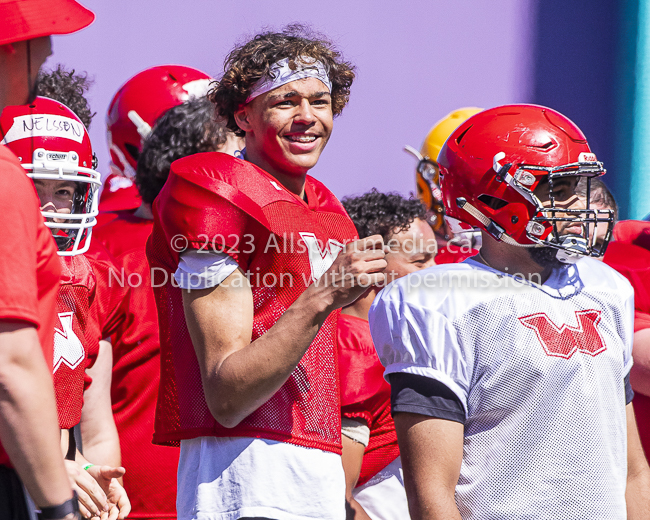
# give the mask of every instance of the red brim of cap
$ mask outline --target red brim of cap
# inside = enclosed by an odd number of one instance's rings
[[[51,35],[72,33],[90,25],[95,20],[95,14],[74,0],[0,0],[0,45],[22,41]]]

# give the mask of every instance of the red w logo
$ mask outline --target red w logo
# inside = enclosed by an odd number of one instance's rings
[[[556,326],[545,313],[540,313],[518,318],[523,325],[535,332],[547,355],[568,359],[577,351],[595,356],[606,350],[605,344],[597,328],[601,318],[601,311],[593,310],[574,311],[579,326],[574,327],[564,324],[560,327]]]

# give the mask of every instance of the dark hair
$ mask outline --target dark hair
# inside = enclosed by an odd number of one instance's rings
[[[239,128],[234,118],[234,114],[246,101],[256,83],[269,73],[271,65],[284,58],[294,59],[300,56],[308,56],[322,62],[327,70],[332,84],[331,98],[333,115],[339,115],[349,100],[350,88],[355,76],[354,67],[351,63],[342,60],[342,56],[329,40],[300,23],[286,26],[281,32],[262,32],[244,44],[234,48],[224,62],[224,74],[209,93],[209,97],[216,106],[217,113],[226,121],[227,127],[238,135],[243,136],[244,132]]]
[[[596,177],[591,178],[590,197],[590,204],[599,203],[607,209],[611,209],[614,214],[614,220],[618,221],[618,206],[613,195],[605,183],[601,178]],[[580,197],[586,199],[587,183],[586,179],[583,176],[579,181],[574,192]]]
[[[365,238],[372,235],[379,234],[387,241],[395,234],[405,231],[413,222],[417,218],[426,219],[426,208],[419,199],[406,198],[396,193],[380,193],[374,187],[371,191],[356,197],[347,197],[342,200],[343,205],[355,225],[360,238]]]
[[[37,95],[50,98],[64,104],[74,112],[89,130],[92,119],[96,114],[91,112],[88,102],[85,95],[94,82],[85,72],[79,74],[73,69],[68,71],[63,65],[59,64],[52,70],[40,70],[38,77],[38,82]]]
[[[197,153],[213,151],[226,142],[227,132],[223,124],[215,119],[212,105],[206,97],[200,97],[171,108],[158,119],[152,131],[143,143],[143,147],[138,159],[135,182],[143,200],[151,204],[159,193],[167,179],[172,162],[183,157]]]

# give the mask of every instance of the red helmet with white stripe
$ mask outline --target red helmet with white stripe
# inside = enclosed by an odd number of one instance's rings
[[[602,256],[611,235],[614,214],[608,210],[596,210],[589,207],[589,187],[585,209],[567,209],[566,205],[558,206],[553,198],[553,182],[562,177],[577,176],[588,179],[605,174],[603,166],[592,152],[582,131],[567,117],[549,108],[533,105],[507,105],[486,110],[469,118],[453,132],[441,150],[438,160],[440,166],[441,188],[447,217],[485,230],[498,240],[525,247],[550,246],[559,250],[558,259],[565,262],[575,261],[581,256]],[[557,224],[568,221],[578,223],[583,230],[582,236],[571,235],[561,236]],[[550,203],[543,205],[534,192],[538,185],[548,179],[551,196]],[[608,223],[604,246],[597,246],[594,230],[597,223]]]
[[[142,148],[142,142],[150,132],[156,121],[167,110],[192,98],[206,95],[211,81],[210,76],[194,68],[178,65],[163,65],[147,69],[130,78],[117,92],[110,103],[107,115],[107,134],[112,163],[111,168],[113,173],[131,178],[135,176],[138,156]]]
[[[32,104],[6,107],[0,118],[0,144],[6,145],[18,158],[29,177],[34,180],[69,181],[75,185],[70,212],[64,214],[46,210],[42,211],[47,226],[52,230],[59,249],[59,255],[69,256],[83,253],[89,249],[92,228],[96,223],[98,208],[97,192],[101,184],[101,175],[96,170],[96,159],[93,153],[88,133],[80,119],[67,107],[61,103],[45,97],[36,97]]]

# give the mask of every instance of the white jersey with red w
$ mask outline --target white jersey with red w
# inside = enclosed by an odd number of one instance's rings
[[[543,285],[507,275],[470,260],[460,264],[439,265],[407,276],[386,287],[375,300],[370,315],[372,337],[387,374],[398,372],[416,374],[442,382],[458,397],[466,412],[463,461],[455,499],[463,520],[626,519],[625,493],[627,465],[625,378],[631,369],[634,305],[632,288],[624,278],[603,263],[584,258],[574,265],[556,269]]]

